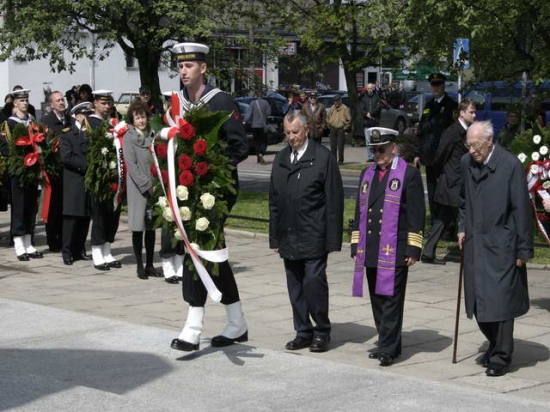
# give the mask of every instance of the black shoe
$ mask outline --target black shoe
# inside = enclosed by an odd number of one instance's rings
[[[74,261],[72,258],[63,258],[63,263],[66,265],[73,265]]]
[[[164,275],[157,271],[157,269],[152,266],[146,266],[145,269],[145,273],[150,277],[163,277]]]
[[[393,363],[393,359],[391,355],[385,353],[381,353],[380,355],[379,353],[378,359],[380,363],[380,366],[391,366]]]
[[[310,347],[312,343],[312,339],[311,337],[307,337],[297,336],[295,339],[287,343],[285,347],[288,350],[297,350],[302,349],[308,347]]]
[[[484,353],[481,357],[476,360],[476,363],[480,365],[485,368],[486,368],[490,365],[489,356],[487,353]]]
[[[508,368],[506,365],[498,363],[490,363],[486,371],[486,375],[492,377],[496,377],[503,376],[508,372]]]
[[[315,336],[311,345],[309,349],[310,352],[325,352],[329,350],[329,348],[330,336]]]
[[[245,333],[238,337],[233,339],[232,338],[228,338],[222,335],[220,335],[216,336],[211,339],[211,346],[214,347],[222,347],[229,346],[235,343],[236,342],[244,342],[248,341],[248,331],[245,332]]]
[[[171,276],[173,277],[165,278],[165,282],[171,284],[178,284],[179,282],[177,276]]]
[[[76,261],[82,260],[83,261],[87,261],[92,260],[92,257],[84,253],[81,254],[73,256],[73,260]]]
[[[27,253],[28,257],[34,259],[38,259],[43,258],[43,254],[41,252],[37,251],[32,253]]]
[[[138,266],[137,272],[137,276],[139,279],[146,280],[148,279],[148,275],[147,274],[143,267]]]
[[[421,257],[421,261],[424,263],[432,264],[437,265],[446,265],[446,261],[436,258],[437,257],[430,258],[425,255],[422,255]]]
[[[30,259],[28,254],[26,253],[25,253],[21,255],[16,256],[18,257],[16,258],[20,261],[29,261]]]
[[[195,350],[199,350],[199,343],[195,344],[190,343],[176,338],[172,340],[171,345],[170,345],[172,349],[189,352]]]
[[[117,268],[117,269],[122,267],[122,265],[120,261],[114,260],[116,261],[108,262],[105,264],[111,268]]]
[[[368,354],[368,358],[371,359],[378,359],[379,356],[378,352],[371,352]]]
[[[94,267],[96,270],[105,271],[109,271],[110,269],[110,267],[105,263],[98,265],[94,265]]]

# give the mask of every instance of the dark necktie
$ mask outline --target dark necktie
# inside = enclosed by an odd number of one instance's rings
[[[295,149],[295,151],[293,151],[293,156],[292,165],[293,165],[297,164],[298,160],[298,153]]]

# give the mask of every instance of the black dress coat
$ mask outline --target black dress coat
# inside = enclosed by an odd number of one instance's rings
[[[526,267],[516,267],[516,258],[529,259],[533,257],[533,224],[524,170],[518,159],[496,143],[494,149],[487,165],[480,168],[468,153],[461,158],[461,171],[463,178],[463,186],[461,196],[459,232],[465,232],[464,253],[464,284],[466,313],[470,318],[475,314],[478,322],[498,322],[512,319],[527,313],[529,304]]]
[[[343,223],[343,185],[336,159],[327,148],[309,139],[306,151],[295,166],[291,164],[291,147],[287,146],[278,153],[274,159],[271,177],[269,202],[270,208],[269,243],[272,249],[278,248],[281,257],[290,260],[298,260],[320,258],[331,252],[341,250]]]
[[[462,182],[462,178],[460,168],[460,161],[463,155],[468,152],[465,146],[467,130],[462,125],[459,120],[444,131],[433,161],[433,166],[438,177],[438,180],[434,195],[434,199],[438,204],[457,207],[461,204],[459,199]]]

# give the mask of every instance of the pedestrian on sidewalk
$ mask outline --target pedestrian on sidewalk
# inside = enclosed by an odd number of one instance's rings
[[[517,157],[498,144],[494,143],[494,130],[490,121],[480,121],[472,124],[468,130],[466,144],[470,154],[461,158],[461,172],[464,183],[461,192],[461,204],[459,210],[459,246],[463,249],[465,307],[468,318],[475,317],[481,331],[489,342],[489,347],[477,362],[486,368],[487,376],[500,376],[505,375],[512,360],[514,319],[528,312],[529,304],[526,263],[533,255],[533,228],[528,191],[523,167]]]
[[[251,102],[250,103],[245,116],[244,122],[251,125],[253,137],[253,142],[257,157],[257,163],[264,165],[265,163],[264,157],[267,149],[267,133],[266,131],[268,118],[271,114],[271,109],[267,100],[263,99],[263,95],[261,90],[258,90],[256,94],[256,99]]]
[[[329,309],[329,293],[326,273],[328,253],[341,250],[343,222],[343,185],[336,159],[328,149],[308,137],[308,122],[303,112],[292,111],[284,118],[284,126],[289,145],[280,151],[274,159],[271,177],[269,202],[270,208],[270,218],[269,239],[270,247],[284,259],[288,291],[293,313],[294,326],[297,336],[285,345],[287,350],[296,350],[309,347],[311,352],[326,352],[329,348],[331,325],[328,315]]]
[[[350,130],[351,122],[350,110],[344,103],[343,105],[341,96],[337,95],[334,98],[334,103],[330,109],[327,118],[327,123],[330,129],[329,138],[330,136],[330,145],[331,151],[335,157],[337,157],[339,165],[344,163],[344,155],[345,133]]]
[[[361,175],[351,242],[351,253],[355,261],[353,296],[362,296],[365,268],[373,314],[378,335],[378,348],[369,354],[369,358],[379,360],[381,366],[390,366],[395,358],[400,356],[402,348],[401,336],[407,278],[409,267],[415,264],[420,257],[425,219],[424,193],[422,180],[419,170],[409,165],[397,155],[397,147],[396,142],[398,131],[379,127],[367,129],[369,149],[374,153],[374,164],[363,170]]]

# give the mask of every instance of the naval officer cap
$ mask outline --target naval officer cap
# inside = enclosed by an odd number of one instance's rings
[[[209,51],[209,47],[203,44],[195,43],[180,43],[172,46],[172,51],[176,56],[178,62],[185,61],[206,61],[206,55]]]
[[[31,90],[29,89],[17,89],[19,90],[15,90],[10,93],[13,98],[13,99],[28,98]]]
[[[76,105],[71,109],[70,113],[71,115],[84,114],[89,114],[94,112],[92,103],[90,102],[83,102]]]
[[[99,89],[100,90],[96,90],[92,91],[92,93],[94,100],[96,100],[111,101],[113,92],[109,90]]]
[[[369,137],[369,141],[368,146],[374,146],[383,145],[396,142],[399,132],[392,129],[380,127],[373,127],[366,130],[366,132]]]
[[[435,85],[443,84],[446,80],[447,79],[446,76],[441,73],[437,72],[438,73],[432,73],[428,78],[428,82],[429,80],[430,84]]]

